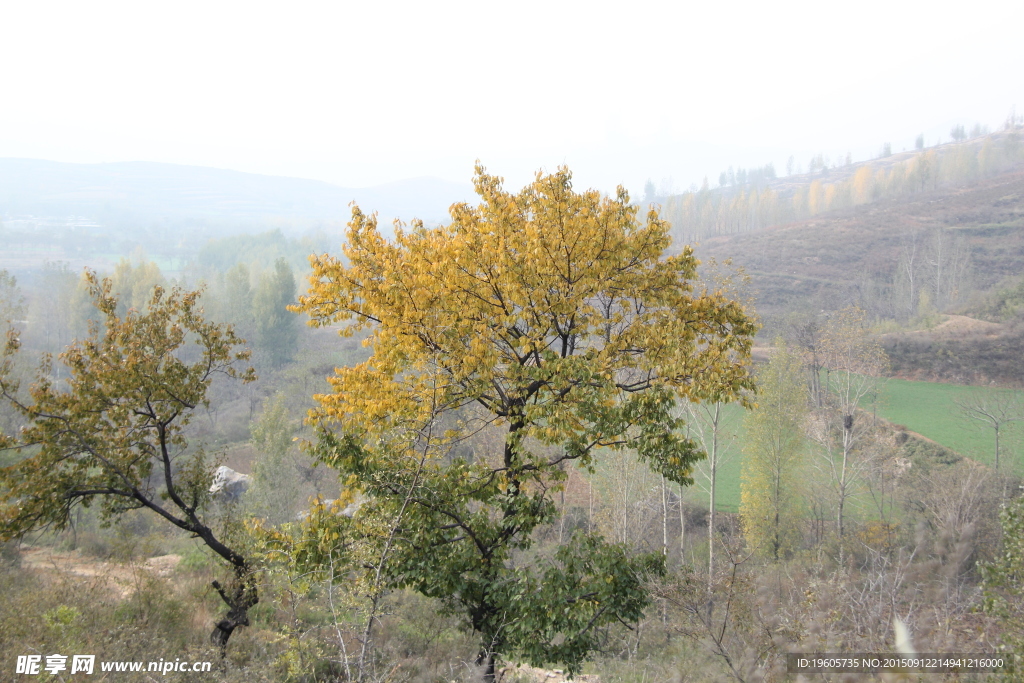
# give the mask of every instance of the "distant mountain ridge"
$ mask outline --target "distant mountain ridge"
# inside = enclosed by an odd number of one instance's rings
[[[355,200],[365,213],[378,212],[383,220],[419,218],[429,223],[446,221],[451,203],[474,200],[473,187],[430,177],[413,178],[366,188],[345,188],[317,180],[255,174],[223,169],[152,162],[125,162],[81,164],[30,159],[0,158],[0,215],[80,215],[92,218],[137,217],[168,219],[199,219],[215,222],[263,222],[274,220],[347,222],[350,215],[349,203]]]

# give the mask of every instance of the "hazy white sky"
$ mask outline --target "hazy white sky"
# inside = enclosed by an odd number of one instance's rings
[[[1013,105],[1024,111],[1024,54],[1022,50],[1023,2],[624,2],[584,1],[418,2],[46,2],[0,3],[0,157],[27,157],[79,162],[149,160],[321,179],[347,186],[364,186],[426,174],[466,183],[476,158],[516,187],[528,181],[534,170],[568,163],[580,185],[610,190],[619,182],[637,193],[647,178],[684,188],[731,165],[748,167],[772,161],[781,172],[790,153],[805,167],[811,155],[870,157],[888,140],[898,152],[923,131],[930,145],[957,123],[1000,125]]]

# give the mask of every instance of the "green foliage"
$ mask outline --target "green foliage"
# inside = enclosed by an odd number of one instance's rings
[[[34,300],[28,311],[28,331],[35,340],[35,344],[43,352],[56,354],[63,350],[73,339],[85,336],[88,332],[88,322],[95,319],[95,310],[90,304],[88,285],[81,273],[74,271],[65,263],[44,265],[40,278],[46,283],[45,297],[41,300]],[[61,368],[55,368],[59,374]]]
[[[1017,317],[1024,309],[1024,278],[1015,284],[998,290],[993,294],[982,315],[999,320],[1011,320]]]
[[[371,464],[359,444],[324,434],[317,454],[342,472],[357,473],[367,498],[353,521],[322,506],[311,511],[303,542],[289,549],[301,569],[333,567],[335,572],[346,572],[368,560],[380,563],[394,588],[409,587],[441,602],[445,614],[467,616],[472,629],[485,636],[484,649],[507,656],[518,655],[536,665],[561,663],[575,672],[602,637],[600,627],[620,620],[637,621],[650,602],[643,588],[645,577],[661,575],[664,557],[657,553],[630,556],[622,545],[607,543],[599,537],[580,534],[556,552],[554,558],[519,565],[513,551],[528,551],[534,539],[526,532],[554,519],[555,508],[542,491],[514,497],[506,488],[481,486],[480,468],[458,461],[443,469],[405,470],[399,458],[387,469]],[[414,492],[413,506],[394,492],[404,486]],[[501,507],[499,516],[479,504],[495,499]],[[396,532],[403,539],[388,552],[389,535]],[[335,564],[336,551],[357,544]],[[400,520],[393,533],[388,525]]]
[[[498,585],[489,587],[495,602],[513,607],[520,618],[495,625],[505,641],[509,653],[516,653],[533,664],[565,662],[570,675],[578,673],[583,661],[600,645],[603,633],[592,627],[598,623],[609,623],[611,617],[629,623],[638,622],[651,602],[644,585],[647,579],[663,575],[665,557],[657,552],[630,557],[623,546],[606,542],[591,535],[577,533],[569,543],[557,549],[553,562],[541,562],[531,569],[519,568]],[[449,609],[457,614],[461,605],[447,597]]]
[[[49,628],[59,631],[68,628],[82,615],[76,608],[65,605],[60,605],[55,608],[43,613],[43,617],[44,621]]]
[[[216,318],[230,322],[241,336],[245,337],[255,350],[255,358],[261,366],[277,368],[292,360],[296,354],[300,321],[286,309],[296,298],[296,286],[292,268],[284,258],[278,258],[269,270],[254,269],[241,261],[213,279],[211,289],[204,297],[204,304]]]
[[[206,513],[211,475],[201,449],[190,448],[186,431],[197,409],[208,405],[207,393],[216,375],[250,381],[255,378],[251,369],[239,372],[235,365],[248,359],[248,352],[235,350],[240,343],[231,328],[205,321],[198,306],[199,293],[155,287],[143,311],[132,307],[122,314],[110,282],[87,272],[87,280],[104,327],[92,324],[89,337],[68,347],[60,358],[70,374],[66,382],[53,382],[50,359],[45,360],[25,402],[9,374],[11,357],[19,347],[17,336],[10,334],[0,372],[0,394],[22,414],[25,424],[16,436],[0,435],[1,446],[19,451],[25,457],[0,471],[0,540],[13,539],[40,528],[66,529],[76,507],[99,503],[101,518],[111,522],[130,510],[147,509],[180,529],[195,535],[232,567],[237,583],[232,594],[218,590],[232,612],[218,627],[222,647],[235,626],[246,623],[245,611],[257,602],[249,561],[214,532]]]
[[[772,163],[768,163],[762,167],[758,167],[747,170],[742,167],[734,170],[731,166],[727,171],[722,172],[719,177],[719,187],[732,186],[742,186],[751,185],[757,187],[762,187],[769,181],[776,179],[776,172]]]
[[[21,319],[25,313],[24,299],[18,287],[16,278],[6,270],[0,270],[0,331],[6,333],[7,327],[15,321]]]
[[[983,607],[985,611],[999,618],[1004,623],[1003,636],[1006,651],[1016,653],[1024,652],[1024,595],[1021,588],[1024,583],[1024,497],[1018,497],[1003,508],[1001,515],[1001,523],[1003,534],[1003,546],[1000,556],[993,562],[982,565],[981,570],[983,578],[982,590],[984,598]]]
[[[304,264],[309,253],[309,249],[306,243],[289,239],[278,229],[258,234],[241,234],[210,240],[200,249],[196,260],[201,272],[227,272],[237,264],[246,264],[263,268],[271,268],[276,261],[283,258],[291,266],[299,267]]]
[[[223,291],[223,296],[220,301],[220,317],[248,331],[253,330],[253,297],[250,270],[244,263],[238,263],[224,274]]]
[[[29,421],[17,440],[7,444],[32,454],[0,473],[0,538],[11,538],[50,524],[59,530],[67,526],[73,506],[100,500],[104,515],[109,518],[129,509],[148,507],[163,515],[166,511],[150,477],[155,474],[172,487],[171,460],[186,451],[185,429],[197,407],[205,404],[207,387],[217,373],[240,377],[232,365],[246,355],[232,351],[237,341],[231,331],[204,321],[195,307],[198,294],[156,289],[144,314],[132,309],[120,318],[109,280],[101,282],[89,275],[96,306],[106,321],[102,333],[95,325],[91,337],[68,348],[60,357],[71,374],[66,391],[49,380],[49,363],[43,364],[28,405],[20,402],[15,384],[0,376],[1,392]],[[175,522],[186,526],[204,501],[209,479],[204,468],[193,458],[173,463],[179,474],[178,485],[166,493],[187,517]],[[178,358],[178,350],[193,342],[198,346],[202,359],[190,366]],[[7,351],[8,357],[18,349],[17,337],[11,336]]]
[[[289,455],[295,427],[289,420],[284,393],[279,393],[265,402],[264,409],[258,419],[251,423],[251,441],[258,454],[252,465],[253,482],[245,497],[246,508],[249,512],[274,524],[290,521],[294,513],[293,507],[299,495],[299,486],[296,468]]]
[[[373,219],[354,209],[345,261],[327,256],[314,258],[313,286],[297,307],[313,315],[315,325],[346,323],[343,335],[367,327],[374,354],[369,360],[330,379],[335,393],[322,396],[315,420],[322,428],[316,455],[367,498],[353,520],[313,510],[293,554],[320,569],[343,548],[370,547],[372,573],[391,588],[410,586],[461,614],[481,638],[481,660],[493,667],[494,656],[519,654],[538,664],[560,661],[576,672],[606,625],[639,616],[648,603],[639,576],[662,568],[656,556],[633,557],[596,536],[579,536],[551,559],[520,564],[516,558],[533,546],[535,530],[556,518],[552,494],[562,488],[568,464],[588,465],[603,454],[629,449],[670,481],[688,485],[699,450],[682,435],[674,408],[677,400],[737,400],[751,385],[747,369],[754,325],[740,305],[716,291],[692,292],[697,265],[689,249],[665,259],[669,228],[653,210],[642,223],[624,191],[613,198],[573,191],[567,169],[538,179],[518,195],[503,191],[500,180],[478,168],[479,207],[456,206],[452,225],[429,230],[418,223],[389,243],[382,238]],[[453,449],[464,442],[480,449],[470,461]]]
[[[24,301],[15,277],[11,275],[5,270],[0,270],[0,335],[6,338],[9,332],[16,327],[16,321],[20,321],[25,313]],[[20,424],[20,417],[15,409],[3,402],[0,406],[0,435],[14,431]],[[6,358],[0,361],[0,366],[5,374],[19,374],[20,368],[16,368],[14,362]],[[9,459],[0,450],[0,466],[8,464]]]
[[[903,456],[910,460],[913,466],[928,471],[934,467],[954,465],[964,459],[959,454],[939,444],[934,443],[915,437],[908,437],[901,448]]]
[[[155,287],[161,287],[165,285],[164,278],[157,264],[142,257],[136,259],[137,263],[133,263],[129,259],[123,258],[118,262],[111,277],[112,291],[118,299],[118,312],[121,316],[130,308],[140,310],[150,302]]]
[[[266,274],[262,274],[253,293],[252,312],[255,325],[258,348],[271,367],[279,367],[294,357],[298,336],[298,319],[286,309],[294,302],[296,291],[295,280],[291,268],[283,257],[275,260],[273,272]]]
[[[294,426],[290,423],[284,394],[280,392],[265,402],[264,409],[260,417],[250,425],[251,442],[260,452],[279,460],[291,446],[293,439]]]

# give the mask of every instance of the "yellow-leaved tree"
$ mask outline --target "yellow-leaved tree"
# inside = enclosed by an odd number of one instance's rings
[[[329,378],[334,392],[318,396],[312,419],[321,429],[316,454],[367,500],[355,516],[312,514],[294,551],[307,564],[332,562],[340,545],[376,543],[370,589],[408,586],[440,601],[479,634],[485,677],[493,681],[496,657],[518,656],[535,664],[561,662],[574,673],[597,644],[603,625],[639,619],[648,603],[643,575],[664,571],[660,553],[636,556],[592,533],[580,532],[550,557],[516,561],[533,540],[533,532],[557,514],[552,501],[571,462],[584,467],[614,449],[631,449],[669,480],[690,485],[692,465],[704,454],[680,434],[681,421],[672,409],[678,400],[737,399],[752,386],[747,364],[755,326],[742,306],[718,291],[692,291],[697,262],[689,248],[667,257],[669,227],[652,209],[642,221],[624,189],[611,198],[594,191],[574,192],[567,168],[543,176],[517,194],[504,191],[501,180],[477,166],[475,180],[480,206],[453,205],[451,224],[429,229],[417,221],[388,241],[378,230],[375,218],[354,207],[344,257],[314,256],[310,288],[297,305],[319,326],[339,325],[342,336],[366,329],[372,357]],[[462,447],[489,429],[494,449]]]
[[[803,430],[808,408],[807,388],[800,357],[779,340],[776,344],[776,351],[758,376],[758,399],[756,409],[747,416],[747,442],[742,472],[740,513],[743,531],[748,543],[762,554],[776,560],[793,550],[799,538],[801,483],[806,476]]]

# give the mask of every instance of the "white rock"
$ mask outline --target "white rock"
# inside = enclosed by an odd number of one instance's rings
[[[252,483],[252,477],[249,475],[241,474],[226,466],[220,466],[216,471],[212,484],[209,490],[210,493],[226,500],[234,501],[241,497]]]

